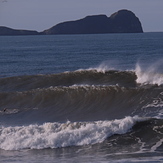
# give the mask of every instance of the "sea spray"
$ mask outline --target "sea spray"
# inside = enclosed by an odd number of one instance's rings
[[[136,67],[135,72],[137,76],[137,83],[146,84],[153,84],[162,85],[163,83],[163,79],[162,66],[163,60],[161,60],[149,66],[148,65],[145,69],[142,65],[141,67],[140,64],[136,64]]]
[[[90,68],[87,70],[93,70],[93,69],[97,71],[98,72],[103,72],[104,73],[110,70],[115,70],[115,68],[111,65],[114,65],[115,67],[115,63],[118,61],[105,61],[101,63],[101,64],[94,68]]]

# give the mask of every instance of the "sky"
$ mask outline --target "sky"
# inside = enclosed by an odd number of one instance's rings
[[[84,16],[93,15],[104,14],[108,16],[108,17],[115,12],[122,9],[127,9],[135,13],[135,14],[139,19],[141,21],[144,32],[158,32],[163,31],[163,0],[0,0],[0,26],[4,26],[16,29],[22,29],[42,31],[51,27],[61,22],[80,19],[86,17]]]

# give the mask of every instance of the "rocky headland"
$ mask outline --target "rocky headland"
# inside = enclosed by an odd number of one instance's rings
[[[126,10],[121,10],[117,12],[108,17],[105,15],[98,15],[88,16],[82,19],[74,21],[71,21],[60,23],[47,30],[43,31],[42,34],[93,34],[112,33],[142,33],[143,31],[142,26],[140,21],[135,15],[133,12]]]
[[[0,35],[48,35],[67,34],[95,34],[114,33],[142,33],[143,31],[141,23],[139,19],[132,11],[126,10],[119,10],[119,11],[113,14],[109,17],[105,15],[98,15],[86,16],[85,18],[73,21],[69,21],[60,23],[42,32],[33,31],[25,30],[17,30],[5,27],[0,27]]]

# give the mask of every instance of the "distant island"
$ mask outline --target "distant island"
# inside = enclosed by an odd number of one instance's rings
[[[25,30],[19,30],[6,27],[2,26],[0,26],[0,36],[7,36],[22,35],[39,35],[39,32],[35,31]]]
[[[142,26],[140,21],[135,15],[132,11],[126,10],[119,10],[119,11],[113,14],[109,17],[105,15],[98,15],[88,16],[82,19],[81,19],[74,21],[69,21],[57,24],[49,29],[45,30],[42,32],[33,31],[27,30],[17,30],[5,27],[0,26],[0,35],[49,35],[68,34],[95,34],[114,33],[143,33],[143,31]]]

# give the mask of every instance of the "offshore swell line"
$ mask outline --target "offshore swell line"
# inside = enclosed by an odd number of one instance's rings
[[[51,86],[55,87],[58,86],[62,86],[83,85],[117,85],[127,87],[131,87],[136,86],[139,84],[155,84],[160,85],[163,83],[162,66],[161,61],[161,63],[152,65],[149,67],[145,67],[141,66],[137,63],[134,71],[125,71],[113,70],[109,70],[107,66],[100,66],[96,68],[83,69],[71,72],[66,72],[57,74],[39,75],[34,75],[18,76],[12,77],[0,78],[0,91],[6,92],[7,91],[22,91],[34,89],[39,88],[47,88]]]

